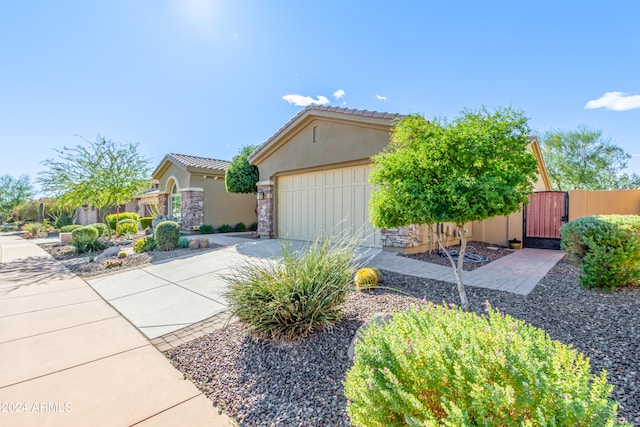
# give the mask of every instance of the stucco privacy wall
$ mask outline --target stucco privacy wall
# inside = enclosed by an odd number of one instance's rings
[[[640,189],[635,189],[631,190],[604,190],[600,191],[580,190],[569,190],[569,220],[575,219],[587,216],[606,214],[635,214],[640,215]]]
[[[213,177],[210,175],[192,175],[191,180],[191,186],[204,189],[203,223],[217,227],[223,224],[228,224],[234,226],[241,221],[248,226],[256,221],[256,194],[240,194],[227,192],[223,175],[218,175]]]

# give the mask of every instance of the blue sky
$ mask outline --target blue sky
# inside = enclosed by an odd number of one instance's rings
[[[139,150],[156,166],[166,153],[175,152],[230,160],[243,145],[263,143],[310,100],[352,108],[453,118],[462,108],[512,106],[524,110],[536,132],[586,125],[601,130],[633,156],[629,166],[640,174],[640,25],[640,1],[548,1],[526,2],[417,1],[407,2],[337,1],[182,0],[26,1],[0,2],[0,174],[27,175],[35,178],[45,159],[55,157],[54,149],[84,143],[76,134],[93,140],[98,134],[117,141],[139,143]]]

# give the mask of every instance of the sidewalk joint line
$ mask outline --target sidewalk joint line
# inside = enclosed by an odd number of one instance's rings
[[[52,333],[71,329],[82,326],[113,319],[122,317],[119,314],[114,316],[95,320],[66,327],[52,330],[35,334],[12,339],[5,341],[0,341],[0,345],[29,338],[35,337]]]

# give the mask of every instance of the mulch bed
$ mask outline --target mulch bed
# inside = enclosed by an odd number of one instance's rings
[[[471,271],[486,265],[491,262],[513,253],[515,250],[496,245],[482,242],[470,241],[467,245],[465,252],[469,254],[475,254],[488,257],[488,261],[484,262],[470,262],[466,260],[463,265],[464,271]],[[421,261],[433,263],[449,267],[451,267],[450,261],[446,255],[441,254],[438,249],[429,251],[411,254],[401,254],[403,256]],[[446,249],[459,251],[460,246],[451,246]]]
[[[454,284],[382,271],[382,284],[385,288],[349,294],[344,309],[346,317],[329,331],[323,331],[297,342],[270,341],[253,337],[242,323],[236,322],[223,329],[197,339],[167,352],[167,357],[221,409],[245,426],[349,426],[342,381],[351,364],[347,354],[348,347],[357,329],[374,314],[407,309],[412,305],[420,305],[423,298],[438,303],[460,303]],[[553,338],[573,346],[590,357],[593,373],[606,368],[609,381],[615,386],[612,397],[620,403],[619,416],[633,423],[640,423],[640,306],[640,288],[630,288],[611,293],[583,288],[577,283],[578,269],[565,261],[560,261],[528,296],[481,288],[466,287],[473,310],[482,313],[484,301],[489,301],[493,307],[545,330]]]

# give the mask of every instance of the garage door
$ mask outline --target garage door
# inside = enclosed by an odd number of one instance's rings
[[[311,240],[317,235],[330,230],[345,231],[351,234],[363,229],[364,246],[380,247],[380,231],[372,227],[368,217],[368,203],[371,192],[371,187],[368,181],[370,166],[366,165],[279,177],[277,182],[278,186],[278,237],[298,240]]]

